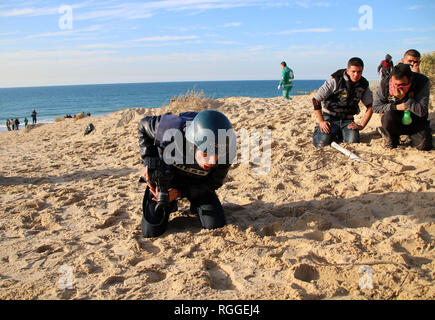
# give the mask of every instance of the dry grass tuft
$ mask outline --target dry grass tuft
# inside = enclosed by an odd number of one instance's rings
[[[203,110],[209,110],[207,109],[215,110],[220,107],[223,103],[215,99],[206,96],[203,90],[197,92],[195,88],[188,90],[186,94],[179,95],[178,97],[171,98],[169,105],[162,107],[163,113],[167,113],[178,114],[182,112],[191,111],[199,112]]]

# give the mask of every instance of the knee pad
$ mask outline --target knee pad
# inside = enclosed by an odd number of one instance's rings
[[[220,228],[226,225],[226,220],[224,214],[224,212],[222,208],[217,208],[211,205],[203,205],[198,208],[199,216],[203,228],[208,229],[215,229]]]

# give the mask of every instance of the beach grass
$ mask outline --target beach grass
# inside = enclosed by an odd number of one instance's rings
[[[162,108],[163,113],[167,113],[178,114],[182,112],[190,111],[194,111],[199,112],[203,110],[212,109],[216,109],[223,104],[215,99],[206,95],[203,90],[198,90],[194,87],[192,90],[188,90],[186,93],[170,99],[170,103]]]

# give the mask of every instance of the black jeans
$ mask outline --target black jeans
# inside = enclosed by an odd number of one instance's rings
[[[397,145],[399,142],[400,135],[408,135],[411,140],[411,145],[419,150],[432,150],[432,137],[430,125],[429,121],[425,119],[419,118],[411,114],[413,122],[409,125],[403,125],[402,120],[404,112],[402,111],[387,111],[383,116],[381,122],[383,127],[387,133],[393,144]]]
[[[190,200],[191,204],[190,208],[191,212],[198,215],[203,228],[208,229],[214,229],[223,227],[227,224],[223,208],[215,192],[213,192],[201,199]],[[170,213],[176,211],[176,205],[174,205],[165,213],[155,211],[156,202],[151,199],[154,197],[147,186],[144,197],[143,204],[143,211],[141,227],[144,238],[157,237],[163,234],[166,230]]]

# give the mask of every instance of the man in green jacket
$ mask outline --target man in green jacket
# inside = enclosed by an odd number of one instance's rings
[[[291,100],[290,95],[290,91],[291,91],[293,87],[293,83],[294,75],[293,70],[288,67],[287,66],[286,62],[282,61],[284,62],[281,62],[282,72],[282,77],[278,87],[278,91],[279,90],[283,87],[283,97],[288,100]]]

